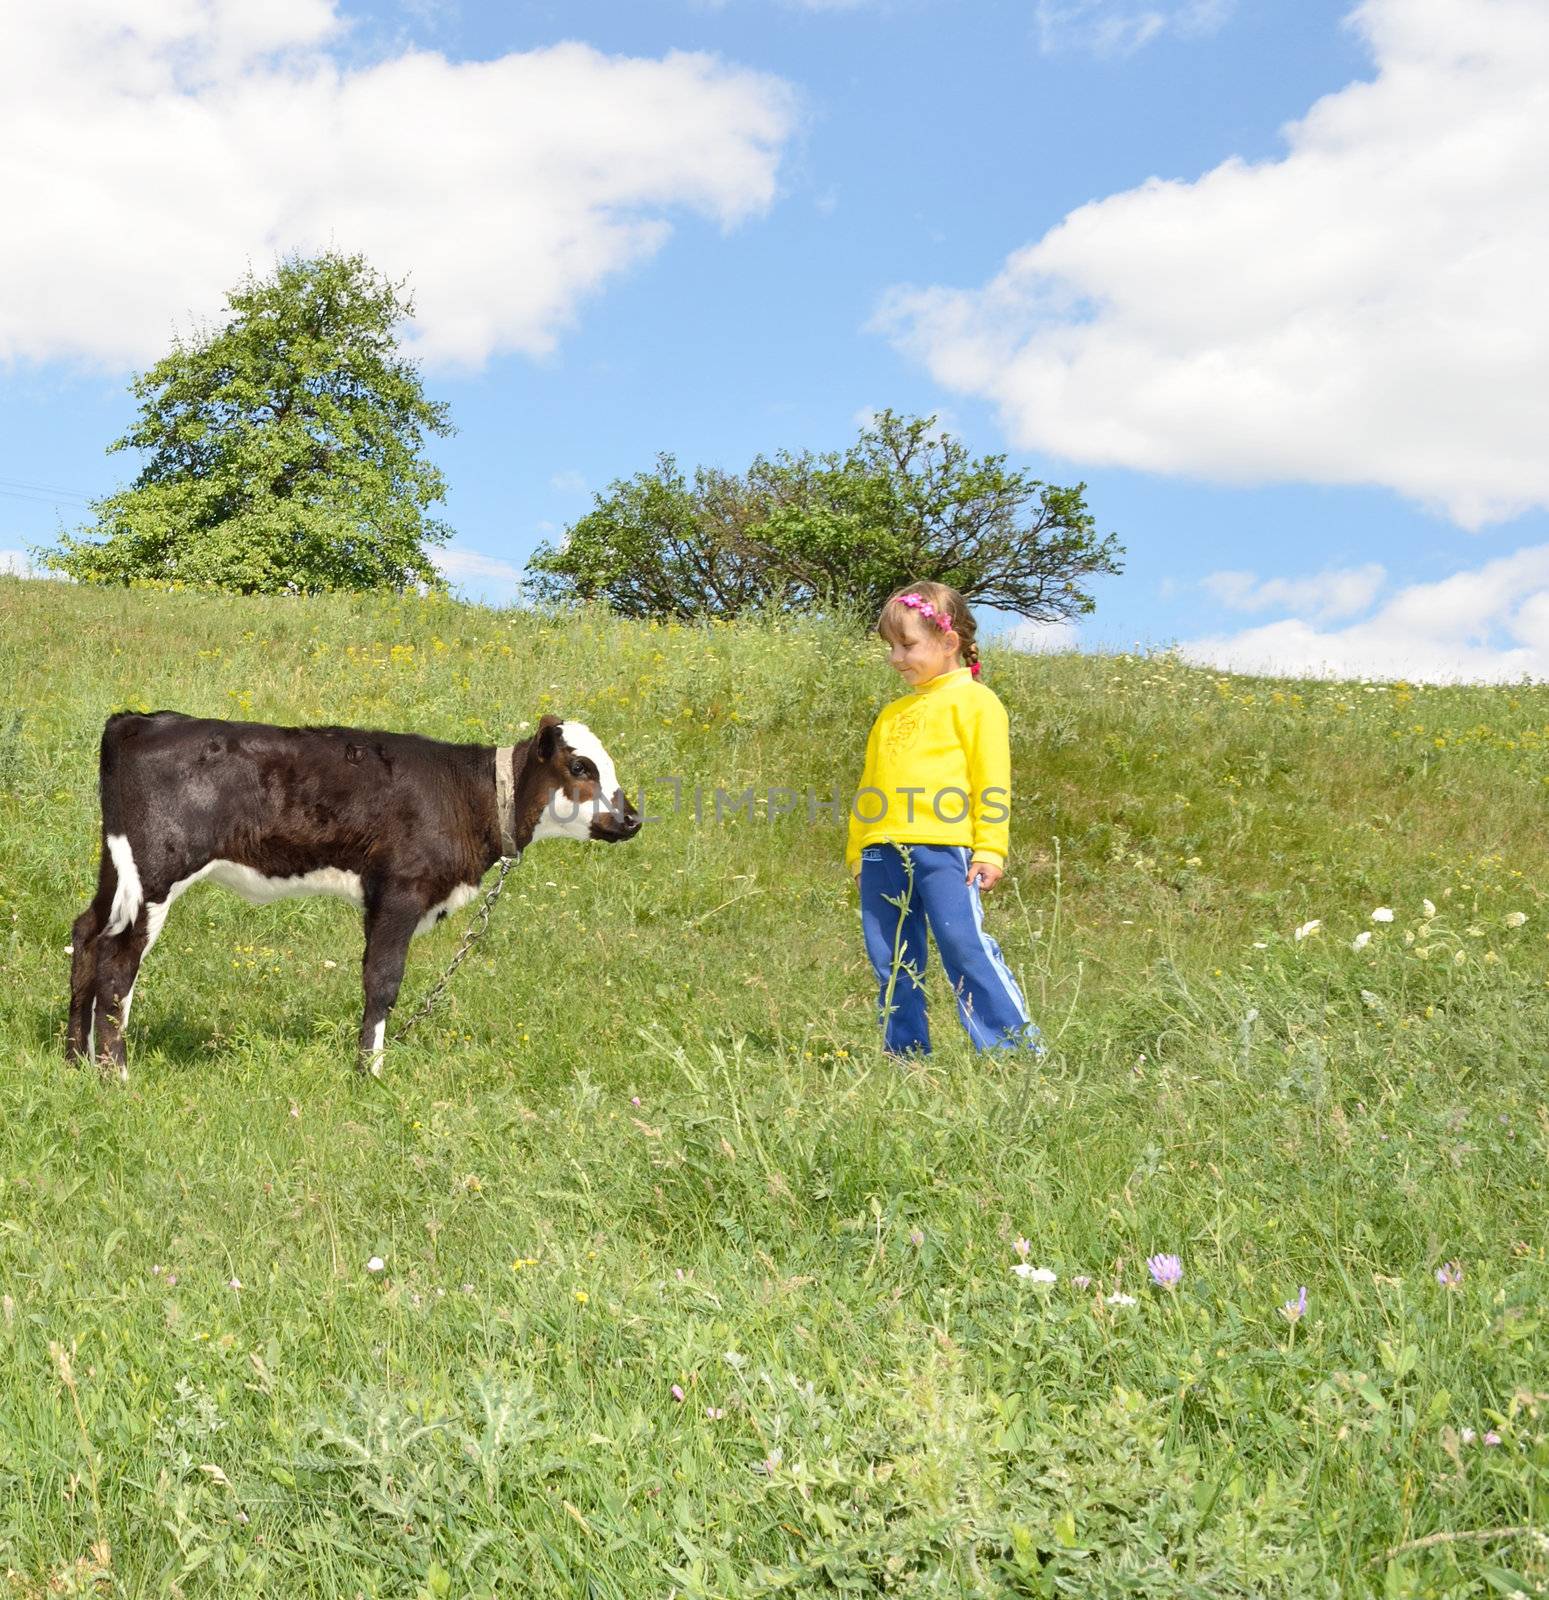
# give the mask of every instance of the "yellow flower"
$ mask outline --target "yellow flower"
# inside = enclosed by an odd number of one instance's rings
[[[584,1290],[578,1289],[574,1291],[574,1297],[580,1304],[584,1305],[588,1303],[589,1299],[589,1294]]]

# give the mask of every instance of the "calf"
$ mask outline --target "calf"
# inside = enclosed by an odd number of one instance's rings
[[[414,735],[331,727],[292,728],[206,719],[162,711],[109,717],[100,744],[102,843],[97,894],[75,923],[66,1055],[76,1061],[92,1055],[127,1079],[124,1036],[138,970],[179,894],[201,879],[219,882],[255,904],[306,892],[342,896],[365,911],[364,1008],[357,1066],[380,1073],[387,1017],[398,996],[410,940],[476,896],[483,873],[501,856],[518,856],[532,840],[557,837],[618,841],[634,837],[642,823],[618,784],[612,760],[586,725],[545,715],[531,738],[515,746],[459,745]]]

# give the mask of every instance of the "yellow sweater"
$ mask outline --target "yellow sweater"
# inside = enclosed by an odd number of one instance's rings
[[[945,672],[886,706],[879,714],[868,738],[863,775],[851,810],[846,861],[852,874],[859,872],[861,851],[868,844],[887,842],[970,846],[973,860],[1004,867],[1009,841],[1010,787],[1009,722],[1000,700],[965,667]]]

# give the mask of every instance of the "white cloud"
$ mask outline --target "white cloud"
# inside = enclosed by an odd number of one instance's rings
[[[1355,615],[1369,607],[1385,582],[1386,572],[1380,564],[1370,563],[1354,568],[1328,569],[1314,576],[1298,579],[1273,578],[1260,581],[1254,573],[1241,571],[1218,571],[1201,580],[1201,586],[1224,606],[1241,611],[1296,610],[1309,612],[1320,621]]]
[[[1117,0],[1037,0],[1036,17],[1040,49],[1048,55],[1078,48],[1102,55],[1130,55],[1161,35],[1199,36],[1215,32],[1224,24],[1234,7],[1235,0],[1189,0],[1161,6],[1138,6]]]
[[[1079,627],[1068,619],[1042,622],[1022,621],[1014,624],[993,637],[994,643],[1036,653],[1053,653],[1073,651],[1079,648]]]
[[[514,589],[520,586],[523,571],[510,562],[472,550],[445,548],[431,551],[431,559],[440,572],[455,586],[467,585],[486,590],[507,586]]]
[[[0,575],[28,578],[61,578],[64,576],[47,568],[36,566],[27,550],[16,548],[0,548]]]
[[[1549,679],[1549,546],[1539,544],[1438,581],[1405,586],[1368,618],[1337,629],[1320,628],[1304,618],[1293,618],[1230,635],[1196,639],[1177,646],[1180,654],[1199,662],[1240,671],[1293,676],[1327,675],[1432,681],[1513,681],[1525,676]]]
[[[552,475],[549,481],[551,489],[558,493],[569,495],[584,495],[587,491],[587,484],[583,475],[577,470],[564,470]]]
[[[728,227],[771,204],[780,152],[794,125],[794,95],[784,82],[699,54],[671,53],[658,60],[610,56],[575,42],[463,64],[414,48],[367,65],[347,66],[329,52],[346,30],[332,0],[145,0],[114,8],[93,0],[52,0],[48,6],[0,6],[0,206],[8,220],[0,265],[0,359],[80,358],[112,365],[143,363],[165,352],[173,329],[213,315],[248,264],[265,271],[279,252],[357,248],[393,277],[408,275],[419,306],[418,350],[433,361],[474,364],[499,351],[548,352],[586,294],[663,245],[673,212],[688,210]]]
[[[946,386],[996,401],[1015,444],[1077,461],[1243,482],[1292,481],[1386,485],[1474,527],[1549,503],[1549,294],[1549,7],[1540,0],[1365,0],[1351,16],[1376,58],[1377,76],[1324,98],[1287,131],[1287,156],[1255,165],[1232,157],[1194,183],[1157,180],[1082,207],[1012,257],[982,290],[894,290],[877,319]]]

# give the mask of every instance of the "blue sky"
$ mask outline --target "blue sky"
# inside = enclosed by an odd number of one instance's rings
[[[68,26],[34,27],[12,91],[31,90],[36,119],[12,142],[33,170],[0,182],[20,258],[0,272],[0,551],[42,542],[133,467],[103,450],[132,416],[127,379],[276,247],[359,246],[418,285],[427,388],[449,402],[460,433],[440,446],[460,583],[483,598],[510,597],[509,571],[590,504],[590,492],[667,452],[734,468],[760,450],[843,447],[870,408],[939,413],[977,451],[1001,451],[1053,482],[1087,481],[1090,508],[1128,547],[1126,574],[1098,585],[1096,615],[1048,642],[1099,647],[1175,643],[1221,664],[1412,675],[1549,676],[1549,491],[1542,464],[1544,223],[1549,126],[1541,91],[1511,118],[1493,108],[1542,76],[1549,32],[1532,0],[1369,0],[1366,5],[1205,1],[639,0],[618,4],[275,1],[260,24],[234,0],[138,0],[106,45],[83,7],[60,0]],[[74,119],[50,88],[96,73],[106,85]],[[167,149],[188,170],[148,181],[145,160]]]

